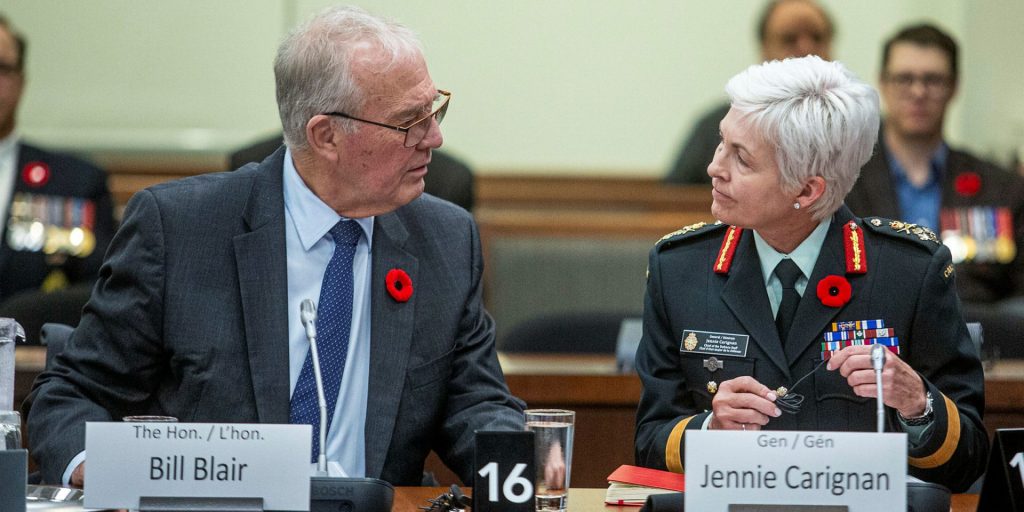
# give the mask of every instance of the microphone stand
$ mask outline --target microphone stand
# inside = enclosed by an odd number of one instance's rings
[[[316,476],[328,476],[326,456],[327,405],[325,397],[316,339],[316,325],[317,314],[316,307],[311,299],[306,299],[301,302],[300,318],[305,329],[310,346],[319,410],[319,449]]]
[[[392,485],[385,481],[373,478],[352,478],[330,477],[326,462],[327,408],[316,340],[316,326],[317,313],[315,303],[310,299],[304,299],[301,303],[300,318],[309,342],[320,414],[319,449],[316,473],[310,480],[310,512],[333,512],[339,510],[356,510],[362,512],[391,512],[394,492]]]
[[[885,421],[884,402],[884,396],[882,378],[882,372],[885,362],[886,350],[884,346],[876,343],[872,346],[871,355],[871,361],[875,373],[877,408],[876,406],[877,430],[878,433],[883,433]]]

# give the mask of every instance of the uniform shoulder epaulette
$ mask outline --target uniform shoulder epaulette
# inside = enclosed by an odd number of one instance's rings
[[[705,234],[713,232],[729,226],[719,221],[712,223],[700,222],[683,227],[664,236],[657,241],[655,247],[662,248],[671,245],[677,242]]]
[[[926,248],[931,252],[935,252],[942,244],[935,232],[926,227],[911,223],[877,217],[865,217],[863,224],[873,232],[901,239],[910,240],[915,242],[919,245]]]

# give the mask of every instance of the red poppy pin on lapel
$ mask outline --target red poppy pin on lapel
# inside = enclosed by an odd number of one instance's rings
[[[957,193],[958,194],[965,197],[971,197],[977,194],[980,190],[982,184],[980,176],[974,172],[967,171],[957,175],[954,181],[954,188]]]
[[[388,271],[385,279],[388,292],[395,301],[404,303],[410,299],[413,293],[413,285],[411,279],[407,273],[401,269],[395,268]]]
[[[46,163],[38,161],[28,162],[23,168],[21,176],[24,182],[31,187],[38,188],[46,184],[50,178],[50,168]]]
[[[824,305],[829,307],[838,308],[848,303],[851,297],[852,289],[851,285],[844,277],[836,275],[828,275],[819,281],[817,285],[816,292],[818,298]]]

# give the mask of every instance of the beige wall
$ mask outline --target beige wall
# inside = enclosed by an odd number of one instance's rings
[[[364,0],[356,2],[376,13],[398,18],[422,34],[434,81],[456,93],[445,125],[446,145],[485,172],[495,170],[661,174],[672,159],[688,126],[704,109],[722,99],[725,80],[758,58],[752,29],[762,0],[721,0],[574,1]],[[19,120],[22,133],[49,145],[89,150],[172,151],[186,155],[220,153],[277,129],[271,65],[276,46],[288,27],[329,3],[321,0],[87,0],[15,0],[0,8],[30,37],[29,84]],[[1017,0],[833,0],[825,2],[840,28],[833,54],[865,79],[875,82],[880,42],[898,26],[915,20],[932,19],[953,32],[963,43],[965,81],[947,130],[951,140],[1004,159],[1024,141],[1024,70],[1024,38],[1014,20],[1024,19],[1024,3]]]

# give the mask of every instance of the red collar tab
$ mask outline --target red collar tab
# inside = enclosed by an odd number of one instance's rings
[[[719,252],[716,258],[714,266],[714,272],[718,274],[728,274],[738,244],[742,233],[743,229],[735,226],[729,226],[726,232]]]
[[[863,229],[852,220],[843,226],[843,239],[845,251],[846,269],[846,274],[865,274],[867,271],[867,265]]]

